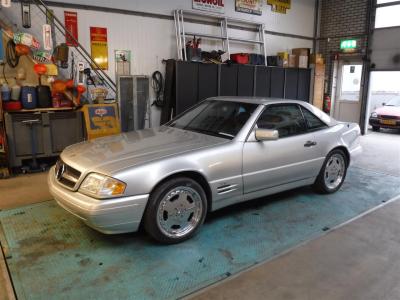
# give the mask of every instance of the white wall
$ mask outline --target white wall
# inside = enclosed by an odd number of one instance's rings
[[[56,7],[52,7],[57,17],[64,21],[64,10],[76,11],[78,15],[79,42],[90,51],[90,45],[89,26],[107,27],[108,33],[109,67],[108,73],[111,78],[115,79],[114,50],[118,49],[131,50],[133,57],[131,72],[136,75],[150,75],[157,70],[163,71],[165,67],[161,64],[161,59],[176,58],[177,54],[174,23],[172,20],[158,19],[133,15],[113,13]],[[312,37],[314,30],[314,0],[300,0],[292,1],[292,8],[288,10],[286,15],[273,13],[268,5],[264,4],[262,17],[236,12],[234,8],[234,0],[225,0],[226,10],[226,15],[266,23],[266,30]],[[59,2],[109,7],[111,3],[114,8],[155,13],[167,15],[172,15],[172,10],[178,8],[191,9],[192,0],[147,0],[137,1],[121,0],[112,2],[104,0],[85,1],[81,0],[59,0]],[[303,39],[270,35],[266,35],[267,49],[267,55],[273,55],[277,52],[300,47],[312,47],[312,41]],[[44,18],[32,4],[32,30],[41,41],[41,28]],[[21,28],[20,5],[13,2],[12,8],[3,10],[6,15]],[[218,33],[219,28],[215,27],[195,24],[188,24],[186,30],[196,27],[196,31],[207,33]],[[244,52],[256,50],[247,45],[238,43],[231,46],[231,52]],[[234,30],[230,30],[230,34],[255,39],[256,33]],[[219,48],[219,44],[204,42],[202,48],[208,50]],[[154,110],[153,117],[153,124],[158,124],[159,113]]]

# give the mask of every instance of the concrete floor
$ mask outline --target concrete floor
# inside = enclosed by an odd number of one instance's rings
[[[230,280],[223,281],[194,295],[194,299],[239,299],[243,298],[252,299],[400,299],[400,241],[398,237],[400,233],[400,201],[389,204],[339,229],[330,232],[326,235],[297,248],[282,256],[242,273]],[[363,137],[364,155],[357,160],[354,166],[371,170],[377,170],[400,177],[400,133],[387,131],[380,133],[372,133]],[[46,187],[46,174],[24,175],[9,180],[0,180],[0,209],[6,209],[51,199]],[[1,253],[0,256],[0,300],[14,298],[9,292],[11,287]]]

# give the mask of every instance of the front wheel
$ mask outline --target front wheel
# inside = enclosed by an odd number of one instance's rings
[[[344,152],[339,149],[337,149],[330,152],[327,157],[313,186],[318,192],[326,194],[333,193],[337,191],[342,185],[346,176],[348,164],[347,158]]]
[[[148,206],[144,216],[144,227],[148,234],[158,241],[163,243],[170,244],[177,243],[188,239],[192,237],[203,223],[207,212],[207,204],[206,195],[200,184],[190,178],[184,177],[179,177],[167,181],[159,186],[151,193]]]

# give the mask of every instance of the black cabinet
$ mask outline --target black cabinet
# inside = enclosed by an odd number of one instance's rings
[[[201,101],[207,98],[211,97],[218,96],[218,84],[219,86],[218,77],[218,65],[214,64],[198,64],[198,101]]]
[[[309,101],[311,73],[309,69],[286,68],[231,64],[233,65],[224,64],[220,65],[212,64],[206,64],[191,62],[175,61],[175,68],[175,104],[171,106],[176,108],[175,115],[180,113],[199,102],[207,98],[215,96],[251,96],[281,98]]]
[[[179,114],[197,103],[198,99],[198,89],[199,85],[198,80],[198,72],[199,64],[188,62],[178,62],[176,66],[176,114]]]
[[[270,86],[271,88],[271,68],[266,67],[262,66],[257,66],[255,67],[256,71],[256,77],[255,82],[256,80],[255,89],[255,96],[260,97],[270,97],[271,91]]]
[[[220,91],[219,95],[222,96],[237,96],[238,94],[238,65],[221,65],[220,68]]]

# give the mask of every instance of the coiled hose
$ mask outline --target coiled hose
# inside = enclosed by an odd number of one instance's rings
[[[9,40],[7,43],[6,48],[6,59],[7,63],[11,68],[15,68],[19,64],[19,60],[21,58],[17,55],[15,47],[16,46],[13,40]]]
[[[152,75],[152,87],[156,96],[156,100],[152,103],[152,107],[154,105],[158,107],[163,107],[165,103],[164,102],[162,94],[163,93],[164,85],[164,81],[162,73],[158,71],[155,71]]]

